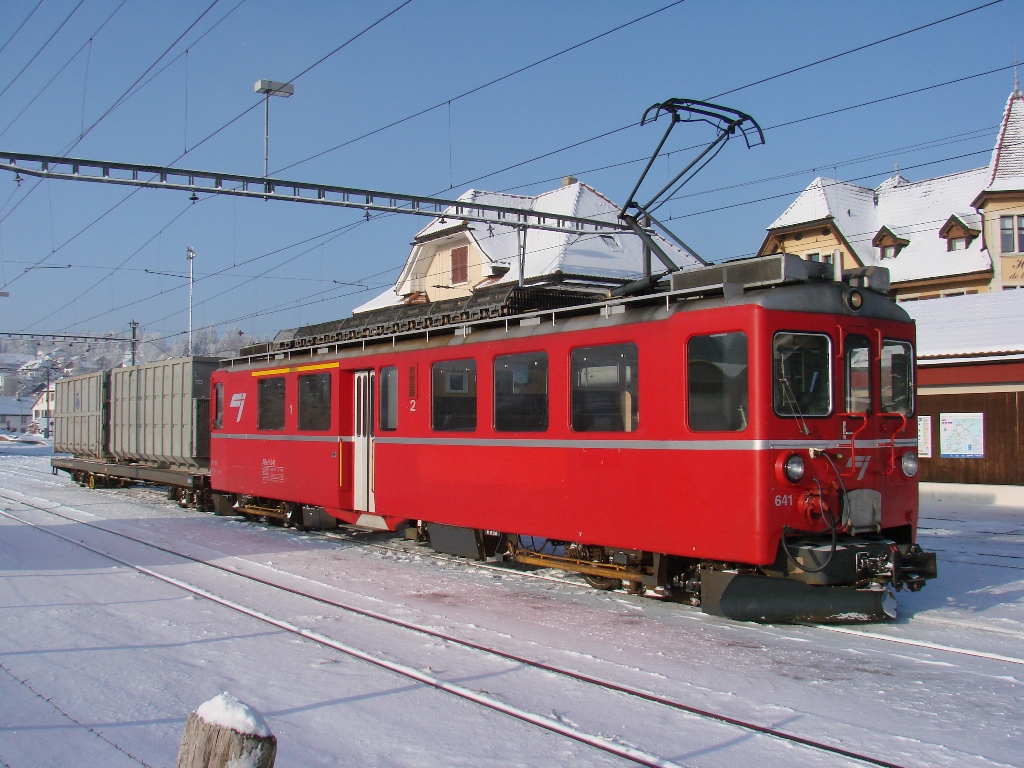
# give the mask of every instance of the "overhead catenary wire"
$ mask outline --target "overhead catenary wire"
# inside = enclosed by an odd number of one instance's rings
[[[518,75],[531,69],[631,26],[681,4],[686,0],[675,0],[668,4],[585,40],[516,69],[457,95],[443,100],[431,106],[337,145],[275,170],[272,176],[325,155],[433,111],[478,92]]]
[[[957,14],[957,15],[938,20],[937,21],[925,26],[932,26],[935,24],[941,23],[950,19],[951,18],[955,18],[964,14]],[[876,43],[881,42],[887,41],[897,36],[888,36],[890,37],[884,38],[880,41],[876,41]],[[989,3],[982,6],[978,6],[978,8],[971,10],[979,10],[984,7],[987,7],[993,3]],[[920,28],[914,28],[914,30],[909,30],[902,34],[909,34],[914,31]],[[565,147],[561,150],[556,150],[551,153],[545,153],[548,154],[552,154],[558,151],[564,151]],[[778,76],[782,76],[787,73],[780,73]],[[806,66],[810,66],[814,65],[814,61],[811,64]],[[607,133],[601,135],[608,135]],[[622,129],[615,129],[618,130],[624,130]],[[626,127],[632,127],[631,125]],[[488,175],[494,175],[493,173]],[[971,11],[967,11],[966,13]],[[831,58],[833,57],[828,57]],[[892,98],[894,97],[889,97]],[[775,126],[778,127],[780,126]]]
[[[128,1],[123,1],[111,12],[82,45],[67,60],[64,64],[31,99],[14,118],[12,118],[0,132],[0,138],[9,130],[42,95],[79,55],[86,47],[90,47],[90,59],[93,40],[106,26]],[[85,88],[83,88],[83,121],[82,134],[84,134],[84,122]]]
[[[80,0],[64,19],[57,28],[47,39],[44,43],[18,72],[14,77],[0,92],[0,98],[7,92],[43,51],[63,28],[71,18],[83,4],[84,0]]]
[[[100,118],[92,124],[85,133],[92,129],[116,108],[130,98],[132,90],[159,61],[185,36],[218,1],[215,1],[185,30],[167,50],[150,65],[147,69]],[[308,72],[331,56],[375,27],[392,15],[398,10],[408,4],[412,0],[406,0],[403,4],[384,15],[351,37],[344,43],[336,48],[328,55],[320,58],[317,62],[307,67],[293,80]],[[60,248],[64,247],[93,226],[139,191],[138,187],[120,201],[80,230],[74,235],[63,243]],[[240,117],[259,105],[259,101],[254,105],[237,117],[221,126],[171,162],[176,162],[189,153],[223,130]],[[5,283],[4,287],[11,285],[25,273],[21,273]],[[244,0],[240,1],[235,7],[218,22],[222,21],[241,5]],[[60,249],[55,249],[52,253],[45,256],[37,262],[40,264]],[[0,222],[4,221],[15,209],[10,210],[0,218]],[[84,134],[74,143],[76,144],[83,139]],[[69,150],[65,150],[62,155],[66,156]],[[26,198],[27,193],[18,204]],[[31,194],[31,189],[28,194]]]
[[[39,0],[29,13],[22,21],[6,41],[0,47],[0,53],[2,53],[18,34],[28,21],[31,19],[42,4],[43,0]]]

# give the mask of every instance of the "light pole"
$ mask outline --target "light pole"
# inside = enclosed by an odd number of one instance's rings
[[[188,332],[186,353],[186,357],[192,355],[192,339],[193,317],[193,263],[195,255],[194,249],[190,246],[187,247],[187,257],[189,264],[189,295],[188,318]]]
[[[283,83],[264,79],[260,79],[255,84],[255,92],[264,94],[265,106],[264,175],[265,179],[268,175],[269,133],[269,100],[270,96],[278,96],[286,98],[294,94],[294,86],[289,83]]]

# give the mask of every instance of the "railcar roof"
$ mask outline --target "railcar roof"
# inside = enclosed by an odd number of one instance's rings
[[[443,328],[381,336],[363,341],[356,340],[330,345],[331,351],[322,354],[264,355],[227,361],[234,370],[290,365],[313,360],[319,362],[381,354],[389,350],[399,352],[450,347],[506,339],[520,338],[664,320],[677,314],[726,308],[757,307],[771,311],[819,314],[912,323],[912,319],[902,306],[870,290],[860,290],[864,300],[862,309],[854,313],[843,300],[843,294],[850,288],[838,283],[827,282],[784,286],[751,291],[728,298],[721,296],[682,299],[665,293],[625,299],[618,303],[603,302],[592,305],[454,325]],[[471,333],[462,334],[457,330],[469,328]],[[608,312],[608,308],[621,308],[620,312]]]

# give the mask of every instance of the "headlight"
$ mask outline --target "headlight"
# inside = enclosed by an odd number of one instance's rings
[[[857,289],[851,289],[846,294],[844,298],[847,305],[852,311],[858,311],[863,307],[864,297]]]
[[[918,457],[914,451],[908,451],[902,455],[901,462],[901,467],[903,472],[906,477],[914,477],[917,473],[919,469],[919,462]]]
[[[795,484],[800,481],[804,475],[805,471],[805,467],[803,459],[799,455],[794,454],[787,459],[784,466],[784,472],[787,479]]]

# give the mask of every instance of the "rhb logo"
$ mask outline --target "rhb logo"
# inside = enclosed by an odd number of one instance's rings
[[[859,456],[857,457],[851,457],[846,466],[847,469],[852,469],[854,465],[854,460],[856,463],[856,467],[860,470],[857,476],[857,480],[859,481],[863,480],[870,462],[871,458],[870,456]]]
[[[244,407],[246,397],[245,393],[237,393],[232,396],[229,404],[231,408],[237,408],[236,422],[240,422]]]

